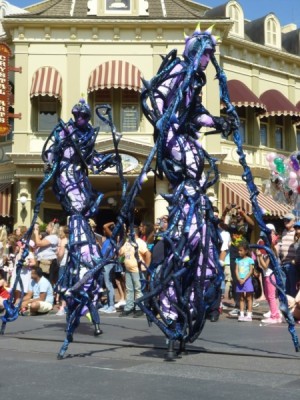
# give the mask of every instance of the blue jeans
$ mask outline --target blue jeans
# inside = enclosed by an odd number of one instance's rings
[[[125,273],[126,289],[126,306],[124,307],[124,311],[126,311],[133,310],[135,306],[134,300],[139,298],[143,296],[142,295],[141,285],[139,272],[130,272],[126,271]]]
[[[295,297],[297,293],[296,287],[297,279],[297,271],[295,265],[291,263],[286,263],[282,265],[282,271],[284,272],[286,279],[285,286],[285,290],[286,294]]]
[[[111,278],[111,272],[114,267],[114,264],[108,264],[104,266],[103,274],[104,278],[104,282],[108,293],[107,302],[109,307],[113,307],[114,305],[114,289]]]

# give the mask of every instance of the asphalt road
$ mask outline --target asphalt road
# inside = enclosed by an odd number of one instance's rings
[[[164,355],[166,346],[164,337],[155,326],[149,327],[145,318],[120,318],[115,314],[102,317],[102,327],[104,334],[96,339],[93,335],[93,330],[87,320],[83,321],[74,337],[75,341],[70,345],[66,358],[60,361],[55,358],[64,338],[64,318],[52,314],[35,317],[19,317],[17,321],[7,325],[6,334],[0,338],[0,399],[13,400],[93,399],[114,400],[147,400],[224,399],[267,399],[280,400],[297,399],[300,395],[300,353],[295,352],[286,324],[261,326],[259,320],[260,312],[256,311],[256,319],[251,323],[241,323],[224,313],[218,323],[207,322],[201,335],[192,345],[188,345],[189,353],[174,362],[165,362]],[[296,329],[300,337],[300,324]]]

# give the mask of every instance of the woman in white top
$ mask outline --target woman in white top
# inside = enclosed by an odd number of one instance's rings
[[[58,279],[59,266],[57,260],[57,251],[59,238],[58,237],[58,231],[59,225],[53,222],[49,222],[46,228],[47,235],[42,239],[40,238],[40,234],[38,225],[36,223],[33,233],[33,240],[38,248],[39,248],[36,254],[37,256],[38,263],[41,263],[42,260],[46,260],[50,261],[50,266],[49,273],[44,273],[45,277],[49,280],[53,287],[55,285]]]
[[[26,294],[29,290],[31,282],[31,268],[36,265],[36,261],[33,250],[35,244],[31,239],[29,245],[29,252],[21,269],[20,276],[21,282],[22,280],[24,294]],[[25,246],[21,241],[17,242],[19,250],[15,258],[14,263],[14,267],[12,273],[12,277],[10,287],[13,287],[14,283],[16,279],[16,268],[17,264],[21,257]],[[16,302],[20,299],[21,295],[21,288],[20,283],[18,283],[14,294],[14,298]]]

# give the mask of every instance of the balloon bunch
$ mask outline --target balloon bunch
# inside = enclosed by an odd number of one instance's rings
[[[276,201],[282,204],[286,204],[295,208],[298,204],[300,200],[300,151],[295,151],[289,157],[273,152],[266,154],[266,159],[269,165],[270,171],[270,179],[264,182],[263,190],[265,194],[270,194],[274,199]]]

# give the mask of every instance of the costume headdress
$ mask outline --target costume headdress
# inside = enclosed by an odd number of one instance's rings
[[[86,114],[86,115],[89,119],[91,116],[91,110],[89,106],[83,98],[81,98],[78,103],[73,106],[72,111],[72,113],[75,117],[76,113],[78,116],[79,112],[81,114]]]
[[[189,59],[193,58],[198,51],[200,46],[204,46],[206,50],[207,49],[211,49],[211,50],[215,51],[215,47],[219,42],[220,37],[212,35],[212,32],[214,25],[210,26],[209,28],[202,32],[200,28],[200,24],[199,22],[192,36],[189,36],[184,33],[185,41],[185,47],[183,55]]]

